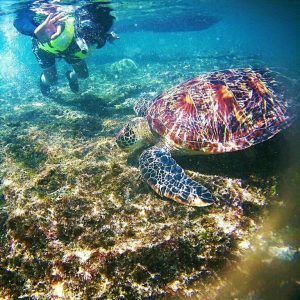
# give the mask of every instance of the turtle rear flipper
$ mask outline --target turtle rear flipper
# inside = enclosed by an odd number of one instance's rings
[[[211,193],[203,186],[188,177],[183,170],[170,155],[170,152],[163,148],[153,147],[146,150],[141,154],[139,161],[140,170],[143,177],[151,187],[155,191],[160,195],[176,201],[182,204],[194,206],[207,206],[213,204],[213,199]]]

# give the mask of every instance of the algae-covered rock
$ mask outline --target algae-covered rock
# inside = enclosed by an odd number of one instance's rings
[[[125,58],[121,60],[114,63],[109,67],[109,71],[112,73],[117,75],[129,73],[136,71],[138,68],[136,64],[132,59]]]
[[[40,101],[40,95],[26,95],[22,100],[30,109],[20,105],[17,113],[1,108],[0,131],[0,180],[0,299],[176,299],[180,297],[196,295],[200,299],[212,299],[226,282],[222,281],[224,270],[238,269],[241,258],[251,246],[268,206],[278,195],[278,177],[273,176],[273,166],[278,164],[280,158],[272,159],[270,153],[279,152],[273,146],[262,156],[254,151],[245,156],[191,158],[178,160],[190,177],[211,190],[215,200],[214,206],[204,208],[187,207],[160,197],[152,191],[140,176],[137,163],[137,156],[124,153],[116,146],[113,136],[132,115],[132,105],[134,98],[139,98],[141,93],[159,92],[181,81],[195,76],[207,70],[227,68],[229,59],[206,56],[177,60],[165,60],[161,66],[156,58],[137,70],[134,62],[126,60],[115,64],[112,70],[95,69],[91,74],[91,86],[88,92],[75,96],[69,92],[69,87],[61,88],[53,99],[43,99],[44,106],[32,105]],[[266,166],[266,162],[270,165],[269,172],[258,172]],[[271,253],[286,254],[272,247]],[[234,66],[246,66],[241,61]],[[284,247],[275,243],[274,247]]]
[[[34,140],[31,140],[26,137],[18,137],[11,142],[8,146],[8,152],[15,161],[25,167],[31,169],[36,169],[40,167],[47,159],[47,154],[45,148],[38,142]]]
[[[134,166],[128,166],[127,156],[115,146],[113,139],[100,138],[92,144],[83,144],[62,157],[58,152],[56,160],[60,159],[60,165],[51,164],[51,159],[42,171],[34,177],[24,177],[23,170],[17,167],[9,175],[11,181],[5,185],[3,192],[14,205],[8,205],[7,231],[1,245],[5,250],[6,256],[1,258],[1,265],[10,269],[11,275],[2,273],[2,283],[4,290],[4,295],[17,297],[26,295],[31,297],[50,298],[58,297],[88,299],[95,297],[101,299],[141,299],[179,294],[186,295],[199,291],[192,284],[216,278],[219,270],[238,259],[243,250],[239,245],[244,239],[249,240],[259,226],[246,207],[250,206],[259,213],[266,202],[267,189],[263,195],[258,188],[243,185],[241,180],[217,176],[202,175],[196,172],[187,171],[192,178],[207,186],[213,193],[216,200],[215,206],[203,209],[183,206],[158,197],[140,178],[138,169]],[[9,283],[12,278],[18,278],[19,289]],[[22,188],[18,183],[23,178]]]

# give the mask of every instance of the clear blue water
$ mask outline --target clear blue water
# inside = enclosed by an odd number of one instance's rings
[[[300,99],[298,90],[300,79],[300,1],[274,0],[251,1],[223,0],[166,1],[112,1],[116,20],[114,28],[121,38],[112,45],[108,45],[97,51],[87,60],[91,75],[104,65],[126,58],[134,60],[142,68],[148,65],[159,63],[161,73],[163,69],[176,71],[172,82],[164,81],[163,85],[169,86],[191,75],[219,69],[257,65],[281,70],[289,79],[291,92],[297,114]],[[2,111],[9,110],[18,105],[30,101],[32,95],[39,93],[38,80],[40,69],[31,50],[31,42],[29,37],[20,35],[13,26],[16,11],[29,1],[2,1],[0,5],[0,104]],[[297,120],[292,131],[287,137],[290,152],[284,153],[280,163],[284,165],[285,158],[289,165],[283,169],[285,180],[282,187],[286,204],[280,212],[275,211],[277,231],[282,231],[288,245],[299,251],[300,243],[299,237],[300,227],[297,215],[299,211],[298,205],[299,197],[299,124]],[[272,289],[280,288],[280,280],[273,285],[268,286],[263,277],[273,280],[274,272],[280,272],[280,269],[272,269],[265,265],[251,270],[252,274],[248,274],[248,285],[265,291],[264,297],[246,299],[269,299]],[[286,274],[285,280],[293,279],[299,285],[299,259],[293,263],[287,262],[284,266]],[[195,22],[195,17],[200,16],[213,17],[211,26],[190,30]],[[61,1],[60,4],[66,8],[82,5],[90,1]],[[298,290],[293,285],[287,299],[299,299]],[[156,29],[152,32],[148,26],[160,22],[165,29],[161,32]],[[137,23],[136,31],[126,29],[125,25]],[[59,71],[61,75],[66,65],[63,62],[59,62]],[[264,284],[258,288],[254,278],[259,278]],[[175,22],[176,19],[188,19],[187,23]],[[98,79],[92,79],[88,84],[92,87]],[[119,78],[112,78],[117,85]],[[197,65],[193,65],[193,58],[197,61]],[[185,67],[181,61],[188,61]],[[203,65],[199,64],[199,59],[203,61]],[[238,280],[234,283],[238,286]]]
[[[219,56],[231,54],[238,56],[258,56],[266,66],[284,68],[290,73],[297,73],[299,69],[299,50],[300,46],[299,39],[300,33],[299,18],[300,10],[298,1],[253,1],[246,3],[239,1],[142,1],[116,2],[112,4],[115,9],[114,15],[118,18],[115,24],[116,29],[122,29],[122,24],[135,23],[137,18],[143,28],[142,19],[147,23],[158,18],[167,19],[173,16],[188,18],[198,15],[211,16],[218,18],[218,22],[205,30],[197,31],[182,31],[180,24],[170,25],[170,30],[176,32],[157,32],[145,31],[125,33],[127,32],[120,32],[120,39],[115,45],[106,47],[97,52],[90,58],[91,64],[102,64],[110,60],[126,57],[133,58],[140,56],[154,56],[180,59],[180,57],[199,56]],[[6,56],[1,61],[0,70],[0,78],[4,85],[13,86],[21,93],[21,88],[31,83],[36,83],[36,74],[39,70],[31,51],[31,44],[28,38],[17,33],[12,24],[14,19],[14,10],[21,6],[20,2],[16,3],[12,1],[1,1],[0,34],[0,51]],[[76,5],[83,4],[79,1],[64,1],[65,5],[72,2]],[[22,77],[25,71],[28,80],[24,81]],[[207,71],[205,64],[200,72]],[[222,67],[215,64],[214,69]],[[231,65],[234,66],[234,59]]]

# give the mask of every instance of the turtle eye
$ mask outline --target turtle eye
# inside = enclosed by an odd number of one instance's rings
[[[133,145],[137,142],[137,138],[135,133],[131,126],[128,123],[118,134],[116,138],[116,141],[119,147],[125,149],[123,148],[127,148]]]

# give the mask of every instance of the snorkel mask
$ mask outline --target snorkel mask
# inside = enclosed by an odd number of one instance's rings
[[[80,8],[75,11],[75,36],[77,44],[83,53],[85,52],[87,53],[90,47],[96,45],[97,48],[101,48],[105,42],[106,33],[112,25],[114,17],[110,15],[111,9],[100,5],[95,4],[91,4]]]

